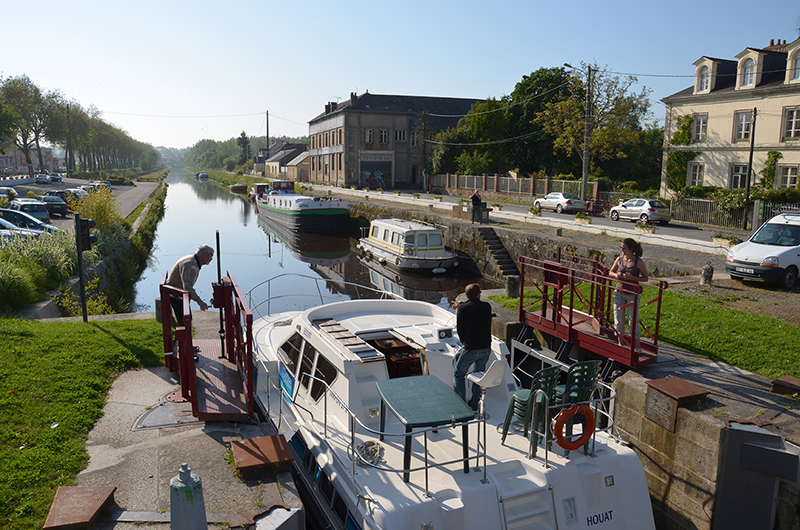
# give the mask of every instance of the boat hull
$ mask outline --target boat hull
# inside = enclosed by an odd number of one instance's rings
[[[369,258],[377,260],[380,264],[397,269],[401,271],[414,272],[422,272],[438,274],[442,274],[458,266],[458,256],[454,253],[448,253],[447,255],[436,257],[423,257],[403,255],[373,243],[369,239],[361,240],[360,246],[364,254]]]
[[[302,211],[289,210],[272,207],[258,200],[258,214],[269,221],[279,224],[287,230],[292,232],[342,236],[347,236],[349,232],[349,225],[350,215],[349,208],[337,208],[313,209]]]

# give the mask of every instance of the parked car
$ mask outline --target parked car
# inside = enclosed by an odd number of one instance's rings
[[[13,187],[0,187],[0,197],[4,198],[8,198],[11,200],[15,199],[18,195],[16,191]]]
[[[750,239],[735,246],[729,250],[726,260],[726,271],[733,280],[754,279],[777,283],[782,289],[791,290],[796,283],[800,269],[800,214],[791,214],[785,213],[773,217],[753,234]]]
[[[35,177],[34,182],[37,184],[49,184],[51,181],[49,175],[43,174],[37,174]]]
[[[66,190],[64,190],[70,193],[79,199],[84,197],[88,195],[88,194],[89,193],[82,189],[78,188],[70,188]]]
[[[62,176],[58,173],[52,173],[49,175],[51,183],[52,182],[62,182]]]
[[[104,187],[105,187],[110,190],[111,189],[111,185],[110,181],[104,180],[97,180],[89,182],[91,186],[92,185],[99,189],[99,188]]]
[[[4,240],[16,236],[24,238],[29,237],[35,237],[41,234],[41,232],[18,227],[14,224],[0,217],[0,234]]]
[[[57,214],[62,218],[67,216],[69,212],[69,206],[65,200],[57,196],[45,195],[40,198],[45,205],[52,216]]]
[[[20,229],[26,229],[38,232],[45,232],[52,233],[60,231],[59,227],[44,223],[28,214],[21,211],[4,208],[0,208],[0,218],[12,224]]]
[[[26,198],[19,198],[9,203],[7,208],[14,210],[21,211],[30,215],[46,223],[50,223],[50,216],[46,205],[39,200]]]
[[[610,209],[610,217],[612,221],[617,221],[621,219],[625,219],[633,221],[640,220],[646,222],[657,222],[663,225],[668,223],[671,219],[671,215],[667,206],[657,199],[635,198],[621,203]]]
[[[548,209],[560,213],[567,211],[586,211],[586,204],[581,198],[574,194],[570,193],[552,192],[542,198],[534,200],[534,208],[541,209]]]

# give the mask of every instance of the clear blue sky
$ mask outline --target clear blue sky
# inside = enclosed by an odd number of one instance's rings
[[[33,4],[7,1],[2,9],[0,73],[6,78],[26,74],[43,90],[58,90],[66,97],[101,110],[105,120],[127,131],[133,138],[156,146],[187,147],[202,139],[224,140],[241,134],[265,135],[265,111],[270,113],[269,135],[301,136],[308,133],[307,122],[323,111],[326,102],[349,97],[350,92],[480,98],[509,95],[523,76],[543,67],[595,62],[617,72],[640,74],[639,83],[652,89],[654,119],[663,120],[664,108],[659,100],[692,84],[693,62],[704,55],[730,59],[748,47],[765,48],[771,39],[797,40],[800,6],[796,0],[775,0],[761,4],[739,0],[678,1],[663,3],[623,0],[604,2],[581,0],[567,2],[443,0],[388,2],[303,0],[299,2],[176,0],[119,2],[79,0],[69,2],[41,0]]]

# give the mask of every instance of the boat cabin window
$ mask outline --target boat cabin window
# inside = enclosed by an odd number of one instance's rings
[[[337,375],[337,370],[325,357],[320,355],[317,359],[316,369],[314,375],[316,378],[320,379],[329,385],[334,381]],[[315,401],[322,397],[326,389],[325,385],[317,379],[312,381],[311,392],[311,398]],[[307,348],[311,347],[309,344]]]
[[[286,356],[285,363],[290,373],[295,374],[297,363],[299,358],[303,340],[299,333],[295,333],[291,338],[282,345],[280,349]]]
[[[300,369],[298,376],[300,379],[301,383],[304,388],[308,389],[309,379],[310,379],[307,374],[312,374],[314,358],[316,354],[316,349],[310,344],[306,342],[303,351],[302,359]]]
[[[442,234],[436,233],[429,233],[428,236],[428,243],[429,247],[443,247],[443,239]]]
[[[407,232],[405,236],[405,243],[412,245],[414,245],[415,239],[414,233],[410,232]]]
[[[338,491],[334,491],[334,496],[332,505],[334,513],[340,521],[340,523],[344,524],[346,520],[347,516],[347,506],[345,502],[339,494]]]
[[[377,239],[379,236],[379,229],[377,226],[373,226],[371,229],[371,237],[373,237]]]
[[[428,239],[427,235],[428,234],[420,233],[417,238],[417,246],[420,248],[427,248],[428,244]]]
[[[392,237],[391,241],[393,245],[398,246],[400,245],[400,234],[396,232],[392,232]]]

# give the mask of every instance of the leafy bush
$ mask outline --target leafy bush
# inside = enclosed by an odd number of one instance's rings
[[[39,290],[36,285],[36,280],[33,273],[23,264],[13,261],[8,253],[4,252],[0,257],[0,312],[8,314],[20,310],[37,301]]]

